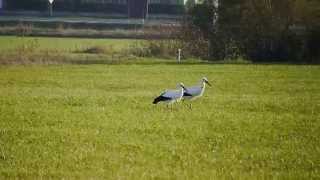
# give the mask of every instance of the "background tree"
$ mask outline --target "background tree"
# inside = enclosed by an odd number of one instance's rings
[[[316,0],[220,0],[218,9],[212,1],[207,0],[201,5],[196,5],[189,13],[190,18],[188,22],[190,29],[200,31],[199,35],[201,35],[204,41],[207,41],[208,57],[213,60],[218,59],[225,59],[236,58],[240,56],[256,61],[283,61],[306,62],[319,62],[319,54],[320,18],[320,1]],[[213,19],[218,12],[218,19]]]

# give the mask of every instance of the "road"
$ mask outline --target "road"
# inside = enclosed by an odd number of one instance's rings
[[[62,23],[79,23],[94,24],[98,24],[113,25],[111,24],[120,25],[140,25],[144,24],[148,26],[159,25],[176,25],[180,22],[176,19],[152,19],[148,20],[138,19],[128,19],[120,18],[122,19],[110,18],[105,18],[83,17],[53,17],[25,16],[0,16],[0,22],[16,21],[23,22],[30,22],[49,23],[47,22],[57,23],[61,22]]]

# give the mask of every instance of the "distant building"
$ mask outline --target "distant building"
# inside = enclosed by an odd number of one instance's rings
[[[135,18],[140,18],[144,17],[148,14],[182,14],[184,11],[184,6],[185,0],[55,0],[53,4],[53,8],[55,12],[80,13],[82,12],[87,13],[93,13],[116,14],[120,14]],[[0,9],[3,5],[3,9],[6,11],[33,11],[44,12],[48,11],[48,0],[0,0]]]

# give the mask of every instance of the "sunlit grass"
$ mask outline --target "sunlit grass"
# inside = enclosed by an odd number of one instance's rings
[[[18,47],[24,44],[37,41],[39,47],[36,47],[40,50],[55,50],[67,52],[71,52],[95,46],[110,47],[114,48],[115,50],[119,50],[124,48],[128,48],[131,44],[139,42],[139,40],[117,39],[103,39],[75,38],[67,38],[45,37],[27,37],[7,36],[0,36],[0,52],[5,52],[9,50],[13,50]]]
[[[260,178],[302,179],[319,178],[320,150],[320,125],[319,121],[320,97],[320,66],[254,65],[202,65],[147,64],[143,65],[86,65],[36,66],[23,67],[19,66],[0,66],[0,178],[62,178],[151,179],[237,179]],[[165,107],[152,105],[152,101],[162,90],[175,87],[178,82],[183,82],[187,85],[192,85],[198,82],[202,76],[207,76],[214,86],[207,89],[203,98],[193,102],[193,109],[189,109],[186,103],[176,104],[172,110]]]
[[[0,36],[0,65],[9,64],[13,65],[22,64],[26,65],[35,64],[108,64],[118,64],[130,59],[136,60],[135,56],[131,52],[134,48],[138,47],[142,40],[116,39],[97,39],[75,38],[38,37],[27,37],[5,36]]]

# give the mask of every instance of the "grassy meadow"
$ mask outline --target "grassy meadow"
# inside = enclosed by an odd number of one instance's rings
[[[91,47],[99,46],[107,48],[112,48],[116,51],[126,48],[132,44],[141,41],[139,40],[117,39],[101,39],[79,38],[70,38],[36,37],[28,37],[6,36],[0,36],[0,52],[3,53],[14,50],[18,47],[30,43],[37,43],[37,50],[41,51],[42,50],[51,50],[62,52],[67,52],[72,53],[72,52],[84,49]]]
[[[138,57],[136,63],[102,64],[87,63],[87,65],[73,64],[46,65],[42,64],[8,65],[0,65],[0,179],[224,179],[320,179],[320,67],[308,65],[209,64],[196,62],[176,64],[171,60],[144,59],[141,64]],[[179,81],[188,86],[196,84],[203,76],[207,77],[213,86],[207,88],[204,97],[193,102],[191,110],[186,102],[175,104],[172,109],[162,104],[152,105],[153,99],[166,89],[175,88]],[[72,54],[80,46],[114,46],[120,50],[135,42],[126,40],[112,40],[44,38],[36,38],[40,48],[55,49]],[[34,41],[34,38],[0,37],[0,52],[4,53],[13,50],[26,40]]]
[[[114,39],[71,38],[40,37],[29,37],[7,36],[0,36],[0,64],[23,64],[27,65],[34,64],[110,64],[119,63],[131,59],[138,60],[130,54],[131,49],[139,48],[142,40]]]
[[[316,179],[320,177],[320,125],[319,121],[320,97],[320,71],[319,66],[269,65],[169,65],[160,63],[152,65],[72,65],[50,66],[2,66],[0,70],[0,178],[62,178],[152,179],[232,179],[265,178]],[[176,84],[181,81],[188,85],[196,83],[205,74],[214,86],[207,89],[203,98],[193,102],[193,108],[189,109],[186,103],[175,104],[172,110],[163,105],[154,106],[150,102],[165,88],[175,88]]]

